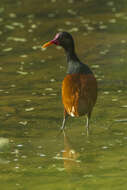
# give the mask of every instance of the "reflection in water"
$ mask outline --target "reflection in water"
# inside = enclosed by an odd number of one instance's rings
[[[67,133],[63,132],[64,136],[64,149],[62,153],[62,155],[64,163],[64,168],[68,171],[69,171],[80,168],[80,160],[78,160],[78,159],[80,155],[79,153],[75,151],[75,150],[70,143],[69,139],[66,134]]]
[[[63,167],[61,168],[56,168],[60,171],[66,170],[67,172],[80,171],[81,167],[81,161],[79,159],[80,155],[79,152],[76,151],[72,145],[72,144],[69,139],[69,138],[65,132],[66,131],[63,131],[64,141],[64,146],[63,150],[54,157],[54,159],[58,160],[62,160],[63,161],[64,169]]]

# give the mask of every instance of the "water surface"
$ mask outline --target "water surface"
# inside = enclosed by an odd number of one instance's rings
[[[20,189],[25,190],[29,189],[34,190],[39,190],[43,189],[50,190],[71,190],[69,189],[88,190],[123,190],[127,188],[127,164],[126,160],[127,156],[127,115],[127,103],[126,99],[127,95],[127,63],[127,37],[126,33],[127,29],[127,0],[81,0],[77,1],[73,0],[35,0],[12,0],[0,0],[0,7],[0,100],[0,189],[5,190],[16,190]],[[91,122],[91,132],[88,138],[86,135],[85,124],[85,118],[70,118],[67,123],[67,127],[66,134],[57,135],[62,122],[63,112],[63,107],[61,101],[61,83],[66,73],[66,61],[63,50],[54,46],[50,47],[45,50],[40,49],[42,44],[52,39],[57,32],[65,30],[71,33],[75,40],[76,46],[76,50],[81,60],[88,64],[94,72],[98,82],[99,89],[98,100],[93,112]]]

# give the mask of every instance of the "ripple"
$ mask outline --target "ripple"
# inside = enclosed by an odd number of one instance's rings
[[[29,123],[26,121],[20,121],[19,124],[21,124],[25,126]]]
[[[114,102],[119,100],[117,99],[114,98],[114,99],[111,100],[114,101]]]
[[[69,21],[65,21],[65,24],[69,26],[69,25],[73,24]]]
[[[41,157],[45,157],[46,155],[41,153],[39,156]]]
[[[107,25],[101,25],[100,24],[99,29],[103,29],[102,30],[109,28],[108,27]]]
[[[105,150],[109,148],[110,147],[104,146],[103,145],[102,149]]]
[[[110,50],[106,49],[102,51],[100,51],[101,56],[102,55],[106,55],[109,51]]]
[[[76,15],[77,14],[76,11],[72,10],[73,9],[68,9],[67,12],[72,15]]]
[[[36,24],[32,24],[31,27],[33,29],[37,28],[37,25]]]
[[[23,145],[22,144],[18,144],[17,147],[23,147]]]
[[[57,168],[57,170],[61,172],[65,170],[65,168]]]
[[[54,89],[50,88],[45,88],[46,91],[52,91]]]
[[[17,26],[21,28],[24,28],[24,24],[22,23],[17,22],[13,22],[12,24],[13,26]]]
[[[116,19],[114,18],[113,18],[109,20],[109,23],[116,23]]]
[[[27,112],[32,111],[36,108],[30,107],[32,108],[26,108],[25,111]]]
[[[108,3],[107,1],[107,5],[112,7],[113,5],[114,7],[114,2],[113,1],[109,1]]]
[[[54,82],[57,81],[53,78],[49,80],[52,82]]]
[[[16,14],[14,13],[10,13],[9,16],[11,18],[16,18]]]
[[[106,95],[110,94],[109,93],[109,91],[104,91],[103,93]]]
[[[78,32],[79,30],[79,28],[75,27],[72,28],[68,31],[71,32]]]
[[[15,88],[16,86],[17,85],[14,84],[10,85],[12,88]]]
[[[3,52],[8,52],[13,50],[13,48],[11,47],[9,48],[7,48],[3,49]]]
[[[10,30],[14,30],[16,28],[14,26],[10,25],[5,25],[6,28]]]
[[[99,68],[101,66],[97,65],[92,65],[91,68]]]
[[[127,108],[127,105],[122,105],[124,106],[120,106],[123,108]]]
[[[28,75],[28,72],[22,71],[18,71],[16,72],[22,75]]]
[[[117,119],[113,121],[120,122],[127,122],[127,118],[123,119]]]
[[[25,54],[24,55],[20,55],[20,57],[25,58],[27,58],[29,56]]]
[[[11,40],[17,42],[26,42],[28,40],[26,38],[14,37],[8,37],[7,40]]]
[[[127,43],[127,41],[125,40],[121,40],[122,45],[123,44]]]

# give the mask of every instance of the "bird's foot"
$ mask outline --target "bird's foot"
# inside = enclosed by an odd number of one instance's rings
[[[60,127],[59,131],[57,136],[61,135],[62,131],[64,134],[65,132],[63,127]]]
[[[89,129],[87,127],[86,132],[87,138],[89,135]]]

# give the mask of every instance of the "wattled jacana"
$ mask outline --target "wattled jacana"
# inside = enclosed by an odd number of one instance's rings
[[[65,51],[67,57],[67,61],[68,65],[67,74],[64,79],[62,83],[62,99],[64,107],[64,117],[62,125],[61,130],[63,130],[65,126],[65,122],[68,115],[69,116],[76,117],[86,115],[87,117],[87,122],[86,126],[87,130],[87,134],[88,136],[89,128],[89,122],[91,115],[91,113],[96,102],[97,96],[97,83],[92,71],[90,69],[87,65],[82,63],[77,56],[75,52],[75,48],[73,39],[71,35],[67,32],[59,32],[61,33],[57,33],[54,39],[46,43],[42,46],[44,48],[52,44],[55,44],[63,47]]]

